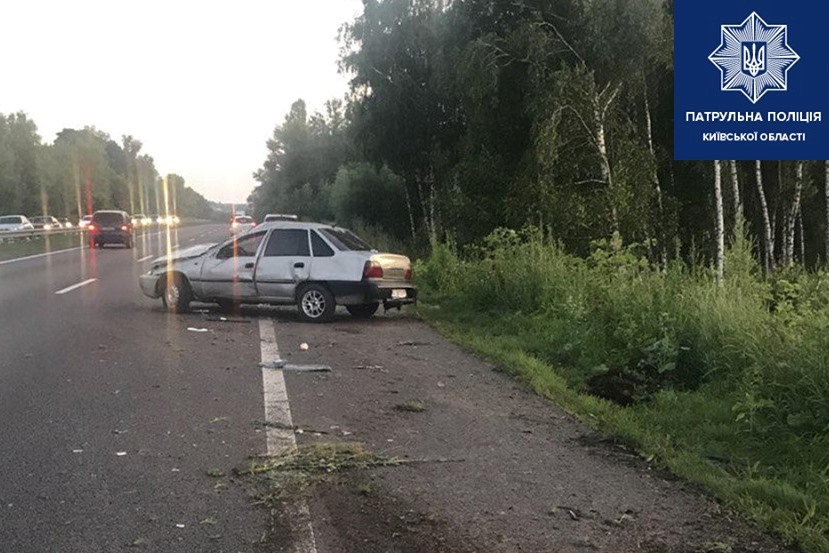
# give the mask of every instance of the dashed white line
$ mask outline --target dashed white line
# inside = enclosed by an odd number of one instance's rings
[[[296,440],[283,371],[262,367],[266,432],[267,453],[272,456],[286,453],[296,449]],[[300,498],[293,506],[292,513],[297,519],[297,523],[294,527],[292,549],[293,553],[317,553],[315,537],[307,502]],[[272,365],[281,361],[273,322],[266,319],[259,320],[262,365]]]
[[[148,260],[154,257],[152,256],[154,255],[148,255],[144,257],[137,260],[138,263],[140,263]]]
[[[99,280],[96,278],[93,278],[86,280],[76,284],[55,292],[56,295],[62,295],[74,290],[88,285]]]

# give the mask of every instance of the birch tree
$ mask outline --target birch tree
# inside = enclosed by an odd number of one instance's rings
[[[724,284],[724,252],[725,248],[724,231],[724,217],[722,187],[722,170],[721,161],[718,160],[714,162],[714,180],[715,198],[716,220],[716,279],[717,283],[721,288]]]
[[[797,162],[796,167],[796,174],[794,195],[791,206],[786,218],[786,226],[784,238],[784,263],[788,268],[794,264],[795,233],[797,223],[801,208],[801,201],[804,178],[804,163],[802,160]]]
[[[759,198],[763,223],[764,239],[764,266],[766,274],[772,273],[774,266],[774,245],[772,233],[771,221],[769,215],[769,211],[763,184],[762,171],[762,163],[758,159],[755,163],[756,184]]]

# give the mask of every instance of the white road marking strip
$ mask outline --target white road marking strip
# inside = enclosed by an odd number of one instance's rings
[[[62,295],[74,290],[90,284],[97,281],[97,278],[92,278],[76,284],[55,292],[56,295]]]
[[[152,256],[154,255],[148,255],[136,261],[139,263],[140,263],[148,260],[154,257]]]
[[[75,248],[64,249],[46,253],[32,255],[23,257],[0,261],[0,265],[4,265],[35,259],[46,257],[58,254],[76,251],[83,249],[83,247],[73,247]]]
[[[281,370],[262,368],[266,430],[267,453],[272,456],[286,453],[296,449],[296,440],[284,376]],[[316,542],[309,509],[305,499],[298,499],[292,510],[299,520],[294,527],[292,549],[293,553],[317,553]],[[261,354],[262,364],[277,363],[281,361],[272,320],[259,319]]]

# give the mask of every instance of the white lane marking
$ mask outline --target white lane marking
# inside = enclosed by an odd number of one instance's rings
[[[46,257],[58,254],[77,251],[85,248],[83,247],[76,247],[72,248],[59,250],[52,252],[45,253],[32,255],[23,257],[0,261],[0,265],[4,265],[14,263],[35,259]]]
[[[286,453],[296,449],[296,440],[284,376],[281,370],[268,369],[263,367],[262,372],[266,429],[267,454],[272,456]],[[292,548],[293,553],[317,553],[314,531],[307,502],[300,498],[293,507],[293,514],[298,519],[293,531],[294,537]],[[262,365],[281,362],[273,321],[260,318],[259,322]]]
[[[137,260],[138,263],[140,263],[148,260],[154,257],[152,256],[154,255],[148,255],[144,257]]]
[[[85,286],[97,281],[97,278],[93,278],[86,280],[76,284],[55,292],[56,295],[62,295],[74,290]]]

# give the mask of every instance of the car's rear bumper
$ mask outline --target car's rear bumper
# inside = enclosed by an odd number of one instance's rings
[[[358,305],[382,302],[387,308],[416,303],[418,288],[409,282],[383,282],[361,281],[356,282],[344,281],[327,282],[338,305]],[[405,292],[405,297],[393,297],[396,291]]]
[[[158,275],[148,274],[144,274],[139,277],[139,285],[143,293],[147,296],[154,299],[160,297],[158,290]]]
[[[90,238],[99,243],[104,244],[114,243],[121,244],[125,244],[133,238],[131,233],[124,231],[96,231],[90,234]]]

